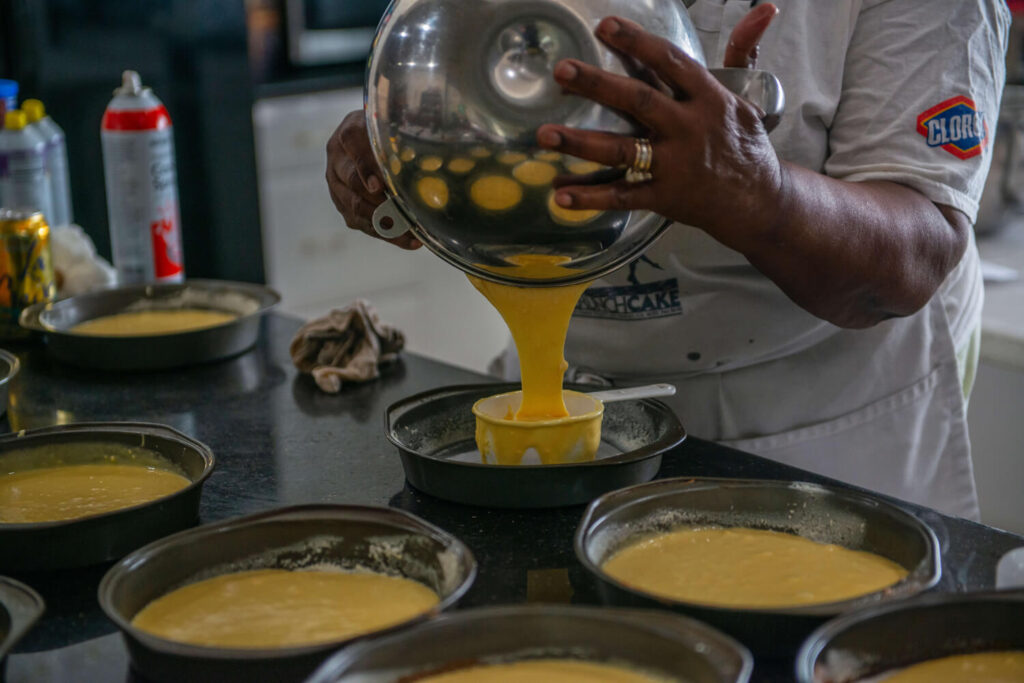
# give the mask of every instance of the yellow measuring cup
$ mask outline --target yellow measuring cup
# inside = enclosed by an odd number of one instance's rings
[[[668,383],[588,393],[564,390],[563,397],[569,415],[563,418],[517,422],[514,417],[522,400],[522,391],[517,391],[488,397],[476,402],[472,409],[476,419],[476,442],[484,463],[502,465],[579,463],[593,460],[600,444],[601,428],[605,403],[620,401],[670,396],[675,394],[676,388]]]

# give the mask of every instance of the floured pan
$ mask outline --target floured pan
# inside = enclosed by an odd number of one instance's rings
[[[22,312],[20,323],[23,327],[46,334],[48,350],[61,361],[92,369],[117,370],[156,370],[193,365],[231,357],[251,348],[258,339],[260,317],[280,301],[280,295],[268,287],[247,283],[207,280],[190,280],[181,284],[144,284],[105,289],[69,298],[53,303],[36,304]],[[172,333],[131,336],[94,336],[77,333],[73,329],[77,324],[103,316],[121,313],[155,310],[173,310],[183,308],[195,308],[233,314],[235,319],[212,327]]]
[[[387,409],[385,429],[388,439],[399,449],[408,482],[419,490],[442,499],[465,504],[501,508],[543,508],[583,504],[606,492],[651,480],[660,468],[663,454],[685,440],[685,431],[672,410],[655,399],[606,404],[601,443],[595,461],[560,465],[529,464],[510,466],[483,464],[475,443],[475,419],[471,408],[478,399],[519,389],[515,384],[484,384],[440,388],[402,400]]]

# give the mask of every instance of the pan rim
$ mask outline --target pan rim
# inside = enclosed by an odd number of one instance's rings
[[[136,435],[145,438],[144,429],[191,447],[200,455],[204,464],[203,471],[184,488],[161,497],[131,506],[96,514],[56,521],[21,523],[0,523],[0,534],[27,532],[69,527],[85,523],[91,523],[124,515],[129,515],[152,506],[182,497],[202,486],[211,475],[216,464],[216,459],[211,447],[167,425],[158,423],[125,421],[127,422],[78,422],[10,433],[0,436],[0,456],[5,445],[18,443],[25,439],[63,434],[90,433],[98,435],[104,433]]]
[[[49,303],[36,304],[25,309],[20,317],[20,322],[36,318],[38,325],[22,325],[22,327],[58,337],[80,340],[86,339],[101,341],[107,343],[136,342],[157,339],[180,339],[184,336],[224,329],[263,315],[277,306],[282,300],[281,294],[269,286],[236,281],[205,279],[187,279],[180,283],[156,283],[109,286]],[[42,320],[45,313],[63,306],[70,306],[75,300],[98,299],[116,293],[138,291],[142,298],[152,298],[146,295],[155,290],[182,290],[190,286],[206,291],[217,289],[234,291],[251,297],[258,305],[256,310],[208,327],[161,334],[131,335],[82,334],[73,332],[70,328],[56,327]]]
[[[131,552],[113,565],[103,576],[97,588],[97,598],[102,610],[126,638],[137,640],[145,649],[167,656],[223,662],[250,662],[285,660],[337,649],[351,643],[388,634],[417,624],[449,609],[465,596],[475,582],[478,574],[478,563],[469,546],[455,535],[412,513],[388,506],[313,503],[266,510],[245,516],[226,519],[180,531],[156,540]],[[439,603],[426,612],[383,629],[339,640],[284,648],[224,648],[196,645],[163,638],[137,628],[112,604],[110,594],[115,584],[134,566],[149,560],[153,555],[171,551],[183,542],[230,532],[242,527],[287,518],[294,515],[317,512],[338,515],[362,514],[377,517],[379,521],[387,521],[387,516],[400,518],[409,532],[420,533],[441,541],[465,556],[470,570],[448,597],[440,597]]]
[[[518,383],[483,383],[452,385],[427,390],[399,400],[387,407],[384,412],[385,437],[401,452],[409,453],[418,458],[444,464],[446,466],[489,471],[496,471],[513,469],[517,472],[534,472],[555,470],[605,467],[609,468],[637,463],[666,453],[678,447],[689,437],[679,419],[668,405],[655,399],[643,399],[638,402],[669,418],[669,429],[663,437],[634,451],[587,462],[549,464],[533,464],[512,466],[460,461],[426,454],[412,450],[397,437],[392,423],[396,413],[446,394],[452,395],[487,390],[496,393],[507,393],[509,388],[520,388]],[[568,385],[569,390],[580,391],[580,385]]]
[[[604,494],[588,504],[574,535],[573,546],[576,558],[591,576],[631,595],[636,595],[671,609],[687,610],[694,609],[722,615],[734,615],[740,613],[770,616],[830,618],[852,610],[859,611],[876,605],[901,603],[932,589],[942,580],[941,548],[935,530],[916,514],[877,494],[808,481],[717,477],[674,477],[638,484]],[[889,587],[843,600],[795,606],[763,607],[728,606],[668,598],[627,585],[604,572],[600,565],[591,560],[588,550],[590,532],[599,520],[596,512],[614,496],[626,496],[642,489],[668,488],[688,483],[694,485],[688,492],[714,487],[735,488],[777,488],[810,490],[825,493],[884,511],[891,516],[900,517],[924,537],[927,552],[918,568],[911,569],[908,576]],[[899,587],[913,587],[911,594],[886,597],[886,593]],[[613,509],[658,497],[654,494],[628,500]],[[926,574],[921,580],[911,575],[921,567]]]

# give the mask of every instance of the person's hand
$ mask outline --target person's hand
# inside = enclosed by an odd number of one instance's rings
[[[555,78],[566,91],[623,111],[648,128],[653,150],[652,181],[633,184],[621,181],[595,185],[565,185],[566,179],[558,180],[555,200],[560,206],[577,210],[651,210],[673,220],[702,228],[730,247],[740,242],[753,221],[772,221],[782,180],[779,160],[760,121],[762,111],[724,88],[708,71],[668,41],[648,33],[630,21],[611,16],[600,23],[596,33],[609,46],[639,63],[658,79],[654,82],[616,75],[576,60],[566,60],[556,65]],[[630,167],[636,159],[635,138],[548,124],[537,130],[538,142],[542,147],[614,167]],[[756,6],[733,31],[725,66],[750,67],[755,62],[758,42],[778,10],[771,4]]]
[[[365,118],[363,111],[355,111],[346,116],[328,141],[326,177],[332,200],[348,226],[381,239],[372,226],[372,217],[375,210],[385,199],[382,175],[374,157],[366,129]],[[423,246],[412,234],[405,234],[395,239],[385,240],[405,249],[413,250]]]

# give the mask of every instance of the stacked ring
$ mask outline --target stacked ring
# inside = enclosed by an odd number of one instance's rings
[[[633,184],[638,183],[648,182],[654,178],[650,171],[653,164],[653,148],[650,140],[642,138],[638,138],[634,140],[636,151],[633,165],[627,170],[625,178],[626,182]]]

